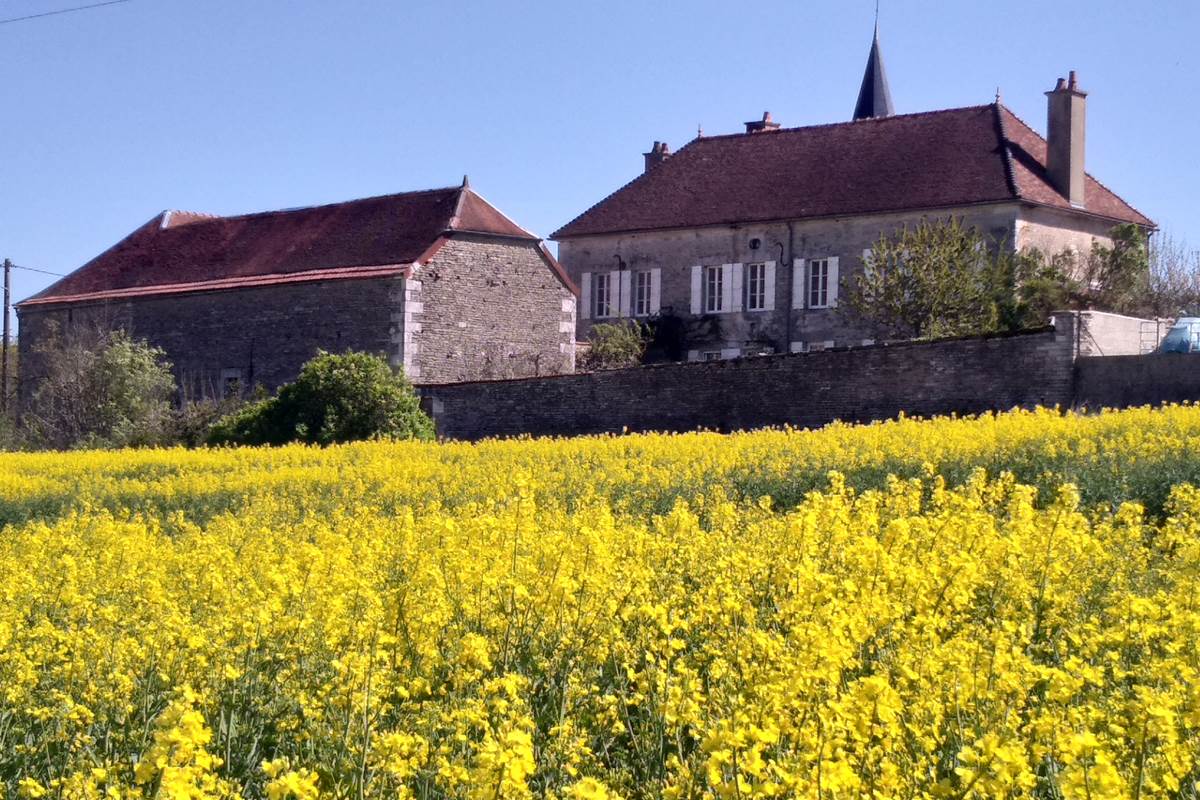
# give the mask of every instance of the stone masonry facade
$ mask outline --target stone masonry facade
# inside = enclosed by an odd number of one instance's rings
[[[559,259],[576,285],[594,284],[595,276],[619,270],[628,273],[623,280],[633,284],[639,271],[653,272],[657,285],[655,312],[682,316],[687,330],[686,356],[690,360],[764,353],[802,352],[872,343],[876,334],[868,325],[851,318],[836,304],[862,268],[864,252],[879,240],[921,220],[958,219],[1001,247],[1036,247],[1050,254],[1070,249],[1086,255],[1094,241],[1109,245],[1111,221],[1010,202],[939,210],[772,223],[595,235],[565,238],[559,243]],[[693,268],[726,265],[741,271],[729,311],[695,314]],[[746,312],[746,266],[758,263],[770,265],[772,309]],[[828,308],[813,308],[807,293],[814,260],[836,265],[836,288],[830,288]],[[580,340],[587,339],[594,324],[614,319],[597,319],[594,292],[585,290],[589,314],[580,313],[577,334]],[[614,298],[612,313],[618,319],[626,309],[634,316],[637,305]],[[618,285],[613,294],[631,290]]]
[[[574,371],[575,296],[549,268],[535,243],[494,239],[463,234],[450,239],[406,285],[399,358],[415,382],[429,383],[556,374]]]
[[[319,350],[331,352],[364,351],[385,355],[394,366],[403,367],[414,383],[556,374],[574,370],[574,294],[550,268],[533,241],[456,234],[412,278],[394,277],[310,281],[218,291],[167,294],[96,303],[52,304],[21,308],[21,396],[25,402],[44,370],[35,345],[65,332],[122,328],[164,350],[179,383],[181,399],[220,396],[234,381],[241,389],[258,385],[272,391],[296,377],[301,366]]]

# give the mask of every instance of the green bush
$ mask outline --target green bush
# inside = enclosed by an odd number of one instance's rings
[[[650,329],[634,319],[627,322],[609,323],[600,323],[593,326],[589,336],[589,346],[581,365],[584,370],[615,369],[636,366],[640,364],[650,339]]]
[[[30,405],[21,416],[30,444],[53,449],[149,446],[164,444],[168,438],[175,382],[164,352],[143,341],[132,339],[124,330],[98,331],[77,330],[60,337],[55,333],[36,352],[44,371],[34,391]]]
[[[274,397],[247,404],[214,425],[208,437],[209,444],[274,445],[296,442],[324,445],[375,438],[410,439],[432,439],[434,434],[433,421],[420,409],[417,396],[402,373],[394,371],[382,357],[363,353],[331,354],[321,352],[305,364],[295,382],[284,385]]]

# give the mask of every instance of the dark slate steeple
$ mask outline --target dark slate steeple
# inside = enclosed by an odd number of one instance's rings
[[[854,113],[853,120],[892,116],[894,112],[890,92],[881,54],[878,31],[878,19],[876,19],[874,35],[863,80]]]

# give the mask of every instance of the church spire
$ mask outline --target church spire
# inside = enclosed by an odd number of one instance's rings
[[[863,80],[853,116],[854,120],[891,116],[894,112],[889,88],[880,48],[878,26],[878,6],[877,8],[874,34]]]

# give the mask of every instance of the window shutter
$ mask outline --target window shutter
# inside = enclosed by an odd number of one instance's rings
[[[766,261],[764,269],[764,310],[771,311],[775,310],[775,285],[776,261]]]
[[[661,306],[661,269],[656,268],[651,271],[650,306],[650,314],[659,313]]]
[[[633,273],[629,270],[622,270],[616,273],[619,289],[619,297],[618,316],[623,317],[628,317],[632,316],[631,309],[631,286]]]
[[[828,259],[828,307],[832,308],[837,307],[839,282],[839,258],[835,256]]]
[[[585,320],[590,319],[592,310],[592,273],[588,272],[584,272],[581,276],[580,287],[580,307],[578,311],[579,318]]]
[[[805,260],[802,258],[795,258],[793,265],[792,288],[792,308],[796,310],[805,308],[806,279],[805,281]]]
[[[732,277],[731,304],[726,308],[730,312],[738,312],[743,311],[745,307],[744,298],[744,264],[740,263],[731,264]]]
[[[692,267],[691,282],[691,313],[694,315],[700,315],[702,308],[702,267],[698,265]]]
[[[740,270],[736,269],[741,264],[722,264],[722,288],[721,311],[725,313],[729,313],[735,310],[734,303],[734,282],[737,281],[740,287]]]

